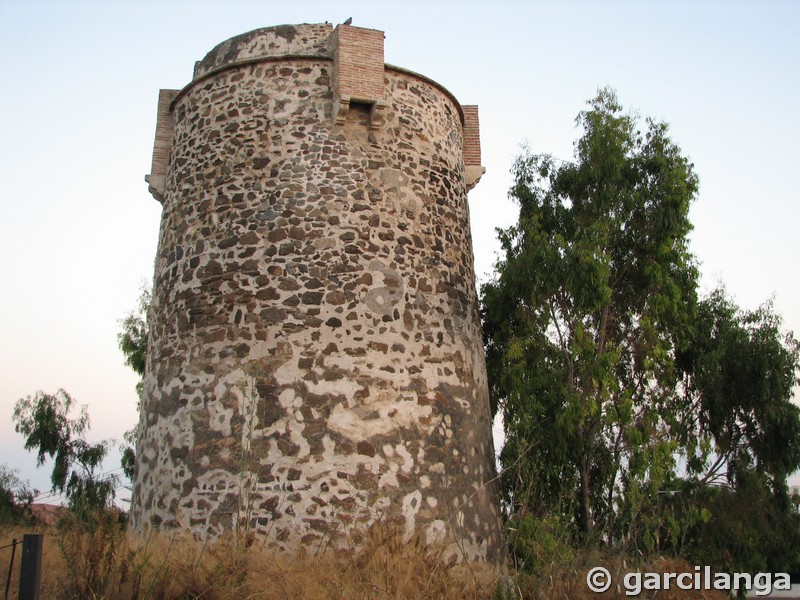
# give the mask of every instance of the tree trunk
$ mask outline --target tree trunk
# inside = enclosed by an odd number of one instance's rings
[[[581,505],[583,521],[583,530],[587,540],[591,536],[593,529],[593,522],[590,503],[589,478],[589,466],[586,454],[584,453],[581,458],[580,471],[581,493]]]

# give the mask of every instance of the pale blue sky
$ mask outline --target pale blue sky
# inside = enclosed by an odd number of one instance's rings
[[[673,138],[693,160],[701,180],[700,196],[692,210],[692,248],[701,263],[705,289],[723,280],[742,306],[754,308],[772,295],[789,328],[800,332],[800,284],[798,276],[800,205],[797,159],[800,119],[800,1],[692,1],[502,2],[437,1],[419,2],[189,1],[181,2],[0,0],[0,254],[4,264],[0,312],[0,460],[18,469],[40,489],[47,489],[47,470],[36,470],[9,418],[15,401],[23,395],[65,387],[80,403],[89,404],[95,438],[118,437],[135,423],[135,375],[124,366],[116,344],[117,320],[134,305],[141,280],[151,278],[161,207],[148,193],[143,177],[149,171],[159,88],[181,88],[189,82],[195,62],[222,40],[255,28],[286,23],[340,22],[352,15],[355,25],[384,30],[385,61],[423,73],[450,89],[463,104],[479,104],[485,176],[469,197],[478,278],[489,272],[497,249],[493,228],[513,223],[517,209],[507,198],[510,165],[524,140],[534,150],[569,159],[576,134],[573,118],[600,86],[614,86],[624,106],[669,122]]]

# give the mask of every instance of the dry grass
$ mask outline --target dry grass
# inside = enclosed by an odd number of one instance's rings
[[[606,566],[617,583],[623,581],[624,574],[634,570],[677,573],[694,571],[687,563],[658,559],[632,567],[617,557],[605,557],[597,552],[583,552],[567,564],[551,565],[544,576],[532,577],[517,573],[505,596],[499,593],[496,572],[484,565],[447,564],[441,548],[429,547],[417,540],[405,542],[398,530],[383,526],[374,527],[364,534],[363,548],[355,553],[289,557],[229,539],[205,545],[186,539],[157,536],[140,540],[121,531],[111,515],[104,515],[88,527],[68,518],[57,527],[45,527],[41,600],[175,600],[182,599],[225,600],[271,599],[346,600],[440,600],[541,599],[577,600],[629,598],[622,587],[599,595],[588,590],[585,576],[592,566]],[[724,600],[728,596],[720,592],[665,590],[658,593],[646,592],[639,597],[663,600]],[[0,546],[34,529],[0,527]],[[9,598],[17,599],[20,550],[18,546]],[[4,589],[10,550],[0,552],[2,583]]]
[[[360,552],[349,554],[287,557],[250,545],[224,540],[205,545],[186,539],[155,536],[148,539],[138,539],[121,532],[112,517],[106,516],[88,527],[73,520],[65,520],[56,528],[45,528],[41,600],[180,600],[310,599],[377,599],[381,600],[452,599],[482,600],[496,597],[496,574],[485,565],[453,565],[443,561],[442,549],[429,547],[415,540],[404,542],[399,531],[386,527],[374,527],[365,534],[365,542]],[[33,530],[0,528],[0,545]],[[10,597],[16,599],[20,550],[18,546]],[[0,556],[3,575],[7,572],[9,554],[4,551]]]

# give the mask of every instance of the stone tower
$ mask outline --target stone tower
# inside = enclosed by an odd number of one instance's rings
[[[132,513],[134,527],[177,528],[213,538],[230,529],[245,530],[288,552],[302,545],[358,545],[358,534],[376,521],[394,524],[433,543],[442,542],[456,558],[498,561],[502,546],[486,376],[474,279],[467,193],[481,175],[477,106],[463,106],[441,85],[417,73],[383,63],[383,32],[344,25],[308,24],[258,29],[223,42],[196,64],[192,81],[181,90],[161,90],[149,190],[164,205],[149,318],[150,338],[141,414]]]

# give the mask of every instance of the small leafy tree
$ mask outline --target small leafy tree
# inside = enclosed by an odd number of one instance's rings
[[[78,514],[110,506],[115,494],[116,477],[100,477],[97,472],[108,451],[108,442],[90,443],[84,437],[89,428],[89,418],[85,405],[81,407],[78,416],[71,415],[76,405],[72,397],[61,388],[54,395],[38,391],[34,396],[28,396],[17,401],[13,415],[16,431],[26,436],[25,449],[37,451],[37,462],[40,466],[49,458],[54,461],[51,476],[52,489],[66,494],[71,509]]]
[[[30,487],[28,481],[23,481],[19,478],[17,470],[9,468],[5,463],[0,468],[0,523],[14,523],[31,517],[30,508],[35,497],[38,492]]]
[[[503,409],[507,440],[500,459],[511,476],[505,478],[504,491],[513,513],[566,514],[585,540],[619,534],[620,516],[633,520],[646,488],[655,491],[672,468],[674,444],[670,436],[671,415],[664,410],[678,377],[673,360],[676,341],[688,328],[695,306],[697,270],[687,245],[689,207],[699,187],[692,165],[668,136],[666,124],[624,113],[613,91],[604,88],[577,117],[584,133],[576,143],[574,162],[560,161],[549,155],[524,152],[513,165],[514,183],[510,193],[520,206],[518,225],[500,232],[503,255],[497,265],[496,279],[482,287],[482,313],[492,402]]]

